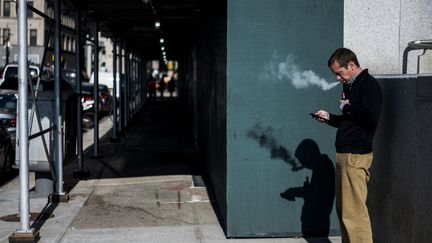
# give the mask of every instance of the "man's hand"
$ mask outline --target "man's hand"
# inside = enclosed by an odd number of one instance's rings
[[[350,104],[348,99],[342,99],[340,100],[339,101],[339,105],[340,103],[339,107],[340,111],[343,111],[343,107],[347,104]]]
[[[349,104],[349,100],[347,99],[341,99],[340,101],[339,99],[339,104],[342,105]]]
[[[290,188],[285,191],[286,192],[280,193],[280,195],[281,197],[289,201],[295,201],[295,196],[294,189],[292,188]]]
[[[317,120],[324,123],[328,121],[330,119],[329,114],[328,112],[323,110],[320,110],[314,114],[318,116],[316,119]]]

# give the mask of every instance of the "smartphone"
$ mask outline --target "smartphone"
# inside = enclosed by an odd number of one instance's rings
[[[319,118],[324,120],[327,121],[329,120],[325,118],[319,116],[314,113],[308,113],[313,117],[311,118],[318,119]]]

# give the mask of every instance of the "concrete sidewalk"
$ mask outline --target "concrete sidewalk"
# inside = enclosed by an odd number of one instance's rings
[[[85,158],[85,168],[91,172],[92,177],[86,180],[76,180],[71,177],[76,166],[74,162],[65,167],[65,188],[69,188],[70,202],[58,204],[48,204],[47,197],[31,197],[30,204],[32,213],[43,213],[39,219],[32,222],[32,227],[39,230],[41,237],[40,242],[183,242],[187,243],[196,242],[287,242],[329,242],[329,240],[307,240],[300,238],[226,239],[217,216],[217,209],[200,175],[194,167],[197,159],[191,155],[193,150],[185,128],[186,124],[177,117],[179,110],[176,105],[167,105],[168,109],[160,103],[147,106],[145,111],[138,114],[128,127],[120,143],[109,143],[111,121],[107,118],[100,123],[100,134],[101,138],[100,149],[102,157],[97,159],[90,159],[88,149]],[[18,204],[19,186],[17,177],[0,188],[0,242],[8,242],[8,236],[21,227],[19,221],[11,222],[11,215],[18,214]],[[85,147],[91,149],[93,132],[89,130],[84,136]],[[340,237],[331,237],[330,242],[340,242]],[[34,176],[32,172],[30,182],[34,185]]]
[[[31,198],[31,212],[43,212],[54,217],[35,222],[33,227],[39,229],[41,236],[40,242],[180,242],[188,243],[195,242],[275,242],[285,242],[289,243],[312,242],[301,239],[290,239],[286,238],[268,239],[226,239],[210,201],[205,187],[198,187],[193,184],[192,177],[188,175],[178,176],[161,176],[88,180],[79,182],[70,193],[71,200],[67,203],[48,205],[46,198]],[[19,222],[8,222],[0,221],[0,242],[8,242],[7,237],[19,227]],[[3,199],[0,205],[2,214],[12,214],[17,212],[17,198],[6,203]],[[17,197],[18,192],[16,188],[2,188],[1,196]],[[340,242],[339,237],[333,237],[330,242]],[[313,241],[317,242],[329,242],[327,241]]]

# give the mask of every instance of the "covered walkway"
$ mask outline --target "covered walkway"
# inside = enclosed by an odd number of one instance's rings
[[[45,196],[39,196],[31,193],[31,212],[33,216],[31,226],[40,231],[40,242],[202,242],[222,242],[227,241],[218,218],[218,210],[212,196],[211,187],[203,181],[200,155],[196,154],[190,137],[191,131],[179,100],[168,99],[147,104],[136,116],[125,131],[125,137],[118,143],[109,142],[111,121],[107,118],[101,122],[100,158],[91,158],[91,149],[85,151],[84,168],[90,171],[91,177],[85,180],[77,181],[72,175],[76,168],[74,160],[65,167],[65,188],[71,198],[68,203],[50,204]],[[0,209],[2,213],[0,223],[0,242],[8,242],[7,236],[20,224],[13,218],[18,200],[18,182],[16,178],[0,188]],[[304,239],[284,239],[242,239],[232,240],[236,242],[309,242]],[[91,130],[83,136],[86,147],[91,148]],[[332,242],[339,242],[337,237],[331,238]],[[34,184],[34,177],[30,184]]]
[[[100,140],[100,158],[92,158],[92,153],[85,153],[84,162],[85,170],[89,170],[91,175],[91,179],[116,178],[143,176],[172,175],[190,175],[194,168],[194,163],[197,158],[193,148],[192,142],[190,137],[191,133],[189,125],[186,120],[186,116],[179,101],[174,99],[165,98],[165,100],[147,104],[135,117],[124,131],[124,136],[119,143],[110,143],[110,132]],[[72,163],[64,170],[72,172],[76,169]]]

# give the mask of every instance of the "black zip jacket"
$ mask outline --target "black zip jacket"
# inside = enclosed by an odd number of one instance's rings
[[[372,145],[373,139],[380,116],[382,101],[382,93],[380,85],[375,78],[368,73],[367,69],[364,69],[357,77],[350,87],[345,87],[344,89],[345,99],[349,99],[350,104],[346,104],[343,108],[342,115],[338,115],[330,114],[330,119],[327,124],[338,128],[335,145],[337,153],[343,153],[366,154],[372,152]]]

